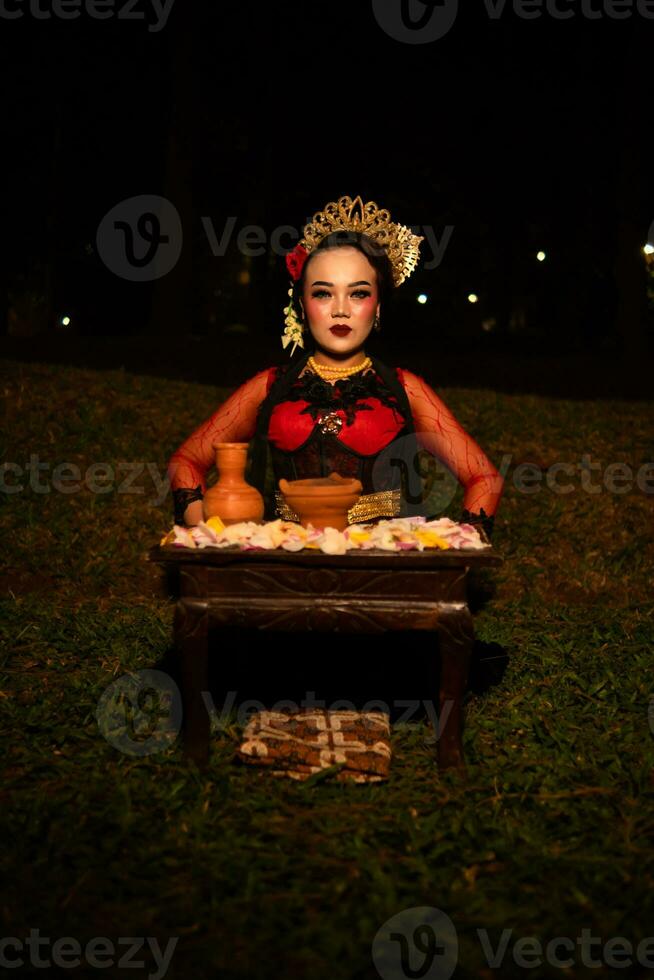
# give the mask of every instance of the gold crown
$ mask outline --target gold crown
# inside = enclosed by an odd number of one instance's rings
[[[412,233],[408,227],[392,222],[388,210],[378,208],[377,203],[370,201],[364,205],[359,195],[353,200],[348,196],[343,196],[336,201],[328,203],[323,210],[314,214],[313,219],[303,229],[303,237],[300,243],[308,252],[312,251],[326,235],[338,231],[353,231],[363,233],[385,249],[392,264],[394,286],[399,286],[415,269],[419,256],[419,243],[425,239]]]

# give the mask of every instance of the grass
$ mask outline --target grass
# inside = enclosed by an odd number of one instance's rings
[[[654,932],[654,741],[648,718],[652,674],[654,538],[650,496],[634,485],[625,493],[584,491],[578,468],[584,453],[604,469],[611,462],[626,462],[634,471],[651,460],[652,402],[578,402],[454,389],[441,391],[445,400],[497,465],[509,461],[493,543],[506,562],[473,582],[477,637],[502,645],[509,661],[502,678],[471,691],[466,704],[467,777],[437,770],[428,721],[394,726],[391,778],[385,785],[349,786],[326,779],[309,786],[274,779],[233,762],[240,729],[235,716],[214,733],[210,768],[203,774],[183,761],[179,739],[149,757],[123,755],[99,734],[97,705],[108,684],[128,673],[169,663],[174,603],[157,568],[146,563],[145,553],[171,525],[171,498],[160,490],[167,460],[180,441],[225,398],[226,390],[127,374],[5,361],[0,366],[5,405],[1,457],[22,467],[32,458],[41,462],[41,489],[16,469],[6,476],[6,486],[23,482],[23,491],[0,493],[4,549],[1,588],[2,801],[3,935],[27,938],[31,927],[52,938],[157,937],[161,946],[178,937],[167,977],[365,978],[378,976],[370,950],[379,928],[394,915],[424,905],[449,915],[458,935],[458,977],[522,977],[515,944],[520,937],[577,939],[586,928],[603,941],[592,950],[603,966],[586,967],[576,946],[573,966],[564,971],[544,961],[530,976],[611,976],[602,944],[621,935],[635,946]],[[576,466],[571,493],[520,492],[513,481],[518,464],[531,461],[544,469],[559,460]],[[94,462],[114,467],[107,493],[57,491],[52,485],[54,468],[64,462],[77,464],[83,476]],[[486,962],[481,931],[496,948],[505,929],[511,931],[503,964],[495,970]],[[105,969],[106,976],[154,975],[154,960],[141,950],[142,970]],[[405,912],[400,929],[412,935],[411,912]],[[634,966],[618,975],[649,975],[647,968]],[[98,970],[82,965],[76,975],[96,976]],[[460,495],[447,512],[456,517]]]

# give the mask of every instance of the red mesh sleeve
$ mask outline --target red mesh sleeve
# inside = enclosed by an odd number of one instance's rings
[[[504,479],[479,446],[464,429],[444,402],[422,378],[405,369],[398,369],[398,375],[405,388],[411,407],[419,445],[441,460],[456,477],[464,489],[463,508],[478,514],[482,507],[487,515],[493,515],[497,509],[503,490]]]
[[[254,435],[256,427],[257,409],[265,397],[272,381],[275,369],[269,368],[258,373],[243,384],[177,448],[169,460],[167,470],[172,490],[201,486],[202,493],[206,493],[206,477],[215,460],[215,451],[211,444],[218,442],[248,442]]]

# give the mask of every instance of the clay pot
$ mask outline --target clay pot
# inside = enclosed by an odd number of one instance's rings
[[[310,523],[315,528],[331,527],[343,531],[348,525],[348,510],[358,501],[363,489],[361,482],[357,479],[344,477],[333,471],[328,477],[303,479],[290,482],[284,479],[279,479],[279,488],[289,506],[296,512],[302,525],[306,527]]]
[[[212,445],[216,453],[216,467],[218,474],[218,480],[204,495],[204,506],[205,520],[216,515],[227,525],[247,521],[262,522],[264,511],[264,501],[260,492],[253,486],[246,482],[244,474],[247,460],[248,443],[226,442]]]

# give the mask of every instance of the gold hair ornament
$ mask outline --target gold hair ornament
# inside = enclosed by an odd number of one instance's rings
[[[386,250],[393,269],[393,283],[397,288],[414,270],[419,260],[419,244],[424,240],[424,236],[415,235],[409,227],[391,221],[389,210],[379,208],[373,200],[364,204],[360,196],[353,199],[344,195],[335,202],[329,202],[322,211],[315,213],[311,221],[303,228],[303,237],[299,244],[310,254],[324,237],[334,232],[341,231],[361,232]]]
[[[388,210],[379,208],[373,200],[364,204],[359,195],[354,200],[345,195],[334,202],[329,202],[322,211],[315,213],[312,220],[304,226],[302,239],[286,257],[286,265],[293,281],[298,282],[308,256],[326,236],[337,231],[361,232],[385,250],[391,263],[393,284],[396,288],[413,272],[418,262],[420,242],[424,241],[424,236],[415,235],[408,227],[391,221]],[[303,336],[304,330],[293,304],[293,288],[289,292],[289,304],[284,308],[285,326],[281,339],[284,349],[292,342],[291,357],[297,346],[304,347]],[[377,316],[373,327],[379,331],[379,321]]]

